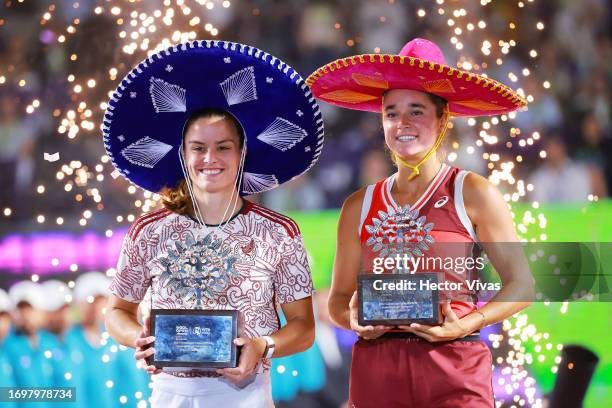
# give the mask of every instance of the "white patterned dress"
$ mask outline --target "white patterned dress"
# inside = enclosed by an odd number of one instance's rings
[[[205,309],[231,309],[239,311],[239,336],[253,338],[272,334],[280,328],[277,305],[292,302],[311,296],[313,291],[312,281],[302,238],[294,220],[245,200],[243,208],[229,223],[222,228],[212,226],[205,229],[191,218],[164,210],[154,211],[141,216],[133,225],[124,239],[116,273],[110,287],[111,293],[129,302],[140,303],[150,287],[152,295],[152,308],[157,309],[193,309],[199,306]],[[242,387],[233,386],[224,379],[203,377],[182,378],[164,373],[152,377],[154,383],[152,401],[155,405],[192,406],[188,404],[211,404],[218,397],[226,403],[232,400],[232,406],[266,407],[272,405],[269,378],[270,361],[264,361],[258,373],[250,384]],[[225,281],[198,297],[189,289],[179,287],[168,278],[169,265],[178,262],[181,255],[203,242],[209,231],[214,241],[222,245],[219,250],[232,259],[233,272]]]

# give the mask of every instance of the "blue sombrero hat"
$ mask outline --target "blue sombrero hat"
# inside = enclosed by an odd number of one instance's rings
[[[323,122],[318,105],[302,77],[292,68],[277,58],[256,48],[241,44],[222,41],[194,41],[170,47],[149,57],[136,66],[121,82],[109,101],[103,122],[104,144],[108,155],[119,172],[131,182],[151,192],[158,192],[164,187],[175,187],[184,177],[178,155],[185,122],[194,112],[204,108],[216,108],[228,111],[240,122],[244,130],[247,153],[245,161],[241,194],[253,194],[271,189],[302,174],[316,163],[323,145]]]

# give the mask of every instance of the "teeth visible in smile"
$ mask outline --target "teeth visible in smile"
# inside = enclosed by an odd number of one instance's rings
[[[416,140],[416,138],[418,137],[414,136],[402,135],[404,136],[399,136],[398,135],[397,140],[402,141],[411,141]]]
[[[206,175],[215,175],[220,173],[222,171],[218,169],[203,169],[205,170],[201,170],[201,174],[202,173]]]

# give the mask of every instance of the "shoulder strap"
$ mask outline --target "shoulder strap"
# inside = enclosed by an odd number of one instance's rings
[[[466,176],[469,172],[461,169],[455,177],[454,194],[455,210],[463,226],[468,232],[470,236],[474,242],[478,242],[478,240],[471,221],[469,217],[465,208],[463,196],[463,188],[464,180]]]
[[[358,235],[360,235],[362,228],[371,206],[374,191],[376,184],[372,184],[367,187],[362,204],[360,220],[358,231]]]

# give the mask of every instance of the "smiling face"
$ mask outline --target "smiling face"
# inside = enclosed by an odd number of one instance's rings
[[[382,110],[382,120],[386,143],[390,150],[408,162],[418,162],[433,146],[443,126],[444,117],[439,117],[436,106],[428,94],[412,90],[397,89],[388,91],[384,96]]]
[[[203,193],[229,192],[236,187],[235,182],[240,160],[241,151],[240,140],[235,125],[228,119],[216,116],[195,119],[190,125],[185,133],[184,148],[184,156],[189,176],[193,183],[194,190]]]

